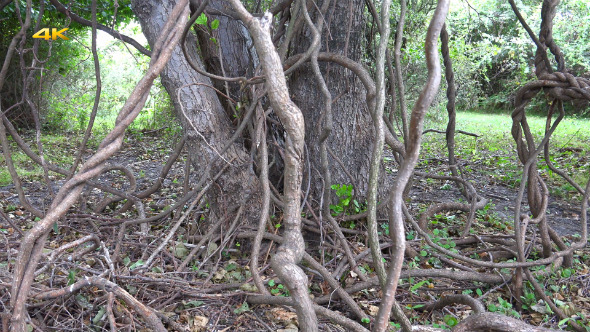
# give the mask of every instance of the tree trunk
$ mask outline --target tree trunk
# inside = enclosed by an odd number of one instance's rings
[[[332,152],[328,157],[331,172],[332,184],[353,184],[355,198],[361,202],[365,201],[368,182],[369,162],[373,138],[371,117],[367,108],[365,90],[359,79],[350,71],[336,64],[319,64],[333,99],[332,109],[334,121],[334,126],[328,141],[328,149]],[[322,32],[321,51],[345,55],[355,61],[360,61],[362,53],[361,41],[363,40],[365,24],[363,13],[364,9],[364,0],[349,0],[347,1],[332,1],[325,16],[326,20],[325,27]],[[307,64],[294,72],[290,79],[290,88],[293,99],[303,112],[305,119],[306,141],[312,174],[305,174],[316,180],[321,171],[319,139],[322,127],[321,116],[324,106],[324,100],[319,85],[313,77],[311,66]],[[304,53],[311,43],[311,34],[306,25],[294,41],[293,54]],[[311,195],[318,202],[321,195],[322,189],[322,181],[312,181]],[[315,21],[317,18],[317,10],[312,10],[315,6],[309,6]],[[321,8],[322,0],[316,6]],[[302,183],[307,184],[307,178]],[[340,162],[333,157],[340,158]]]
[[[187,137],[187,144],[194,168],[200,177],[207,166],[211,166],[209,177],[213,177],[228,161],[231,165],[212,187],[209,201],[214,217],[219,218],[247,201],[246,211],[247,219],[255,220],[259,204],[252,198],[253,194],[259,191],[259,182],[252,168],[250,156],[244,148],[242,141],[235,142],[223,155],[223,159],[218,158],[219,153],[228,142],[234,131],[231,121],[212,86],[211,80],[193,70],[185,58],[180,45],[174,51],[170,60],[161,75],[163,85],[171,97],[175,110]],[[144,34],[152,47],[168,15],[174,4],[175,0],[153,1],[132,0],[133,9],[139,20]],[[189,52],[202,69],[203,67],[197,48],[197,41],[193,33],[188,33],[186,40]]]
[[[207,71],[219,76],[234,77],[252,77],[254,69],[258,65],[258,61],[252,40],[247,30],[241,22],[231,17],[233,11],[230,4],[225,0],[211,0],[205,10],[210,21],[219,20],[219,28],[214,30],[200,25],[194,26],[204,66]],[[225,82],[218,80],[213,80],[214,86],[237,102],[244,101],[245,97],[240,84],[236,82]],[[233,115],[235,111],[235,106],[228,102],[224,96],[220,96],[223,105],[227,107],[228,114]],[[195,1],[191,3],[191,12],[195,10],[199,2]]]

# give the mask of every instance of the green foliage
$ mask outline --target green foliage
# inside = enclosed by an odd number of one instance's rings
[[[90,51],[77,43],[61,42],[57,46],[57,61],[51,62],[48,68],[45,89],[42,94],[45,103],[41,109],[46,129],[64,131],[84,131],[88,124],[94,101],[96,85],[94,74],[94,66]],[[132,56],[126,47],[103,32],[98,32],[98,50],[101,72],[102,90],[95,125],[96,132],[104,132],[114,126],[115,118],[135,86],[147,69],[150,60],[136,51]],[[131,126],[130,130],[156,129],[167,126],[174,129],[175,123],[169,96],[157,80],[152,88],[150,95],[143,110]],[[142,38],[136,25],[129,25],[122,32],[138,39]],[[89,28],[82,37],[90,45]]]
[[[289,292],[286,287],[282,284],[278,284],[272,279],[271,278],[268,282],[268,286],[271,287],[270,292],[272,295],[279,296],[283,296],[287,297],[289,296]]]
[[[332,215],[335,216],[345,213],[349,214],[362,212],[365,209],[364,204],[360,204],[356,199],[353,199],[353,185],[337,184],[331,185],[331,189],[336,190],[336,195],[339,199],[338,204],[331,204],[330,208],[332,211]],[[354,228],[354,223],[348,225],[349,228]]]
[[[187,308],[196,308],[204,304],[204,301],[194,300],[190,301],[184,301],[182,302],[184,307]]]
[[[536,47],[516,18],[508,2],[493,0],[479,0],[468,3],[458,2],[452,4],[448,19],[448,26],[450,37],[450,49],[456,81],[459,86],[457,100],[460,106],[466,108],[477,108],[493,110],[511,108],[511,99],[516,90],[524,84],[535,78],[533,61]],[[587,58],[590,53],[590,27],[587,23],[590,19],[590,8],[585,0],[575,0],[562,3],[557,7],[557,14],[554,20],[553,36],[565,56],[566,66],[569,71],[579,76],[590,74],[590,63]],[[542,2],[524,0],[515,2],[530,27],[538,34],[537,28],[540,24]],[[545,105],[545,100],[537,99],[531,105],[538,108]]]
[[[497,305],[493,303],[488,304],[487,309],[491,312],[496,312],[515,317],[516,318],[520,318],[520,314],[515,310],[513,308],[511,303],[505,300],[501,297],[498,297],[498,305]]]
[[[234,309],[234,313],[239,315],[240,314],[250,311],[250,309],[248,303],[244,301],[241,306],[236,309]]]
[[[68,271],[67,282],[68,280],[67,285],[69,286],[75,283],[76,281],[76,270],[74,269],[72,269]]]
[[[458,324],[458,320],[455,316],[451,315],[445,315],[443,318],[443,320],[447,326],[451,327],[451,328],[457,325]]]
[[[532,306],[537,304],[537,301],[535,293],[531,291],[527,288],[526,290],[525,288],[524,296],[521,296],[522,304],[522,308],[529,311]]]
[[[129,266],[129,269],[132,270],[133,270],[139,267],[143,266],[144,263],[141,259],[137,261]]]
[[[410,291],[415,294],[417,294],[417,290],[424,285],[428,283],[428,280],[423,280],[419,282],[410,287]]]
[[[203,13],[196,19],[195,23],[201,25],[205,25],[207,22],[207,18],[205,14]]]
[[[62,132],[84,131],[89,122],[96,88],[93,59],[90,49],[91,28],[74,22],[47,3],[40,27],[45,28],[69,28],[67,35],[71,40],[57,40],[51,43],[51,53],[48,42],[40,40],[38,58],[43,59],[48,58],[42,76],[39,71],[32,86],[39,86],[43,88],[31,90],[30,95],[38,104],[44,129]],[[102,89],[95,127],[98,132],[104,132],[113,127],[116,115],[147,68],[150,60],[133,49],[129,52],[128,48],[105,33],[99,30],[97,41],[102,83]],[[171,104],[168,95],[157,82],[152,89],[145,108],[132,125],[133,130],[155,129],[174,123]],[[115,18],[114,6],[108,2],[97,2],[97,22],[109,26],[116,22],[115,29],[136,39],[141,43],[144,39],[137,23],[131,24],[134,16],[129,0],[123,0],[118,2]],[[0,12],[0,28],[3,32],[0,36],[0,58],[13,37],[21,28],[14,6],[19,5],[22,20],[25,15],[25,3],[13,1]],[[11,93],[3,95],[3,102],[11,104],[19,100],[18,87],[9,87],[14,82],[21,82],[18,56],[13,59],[11,67],[16,69],[8,75],[14,78],[8,81],[6,87]],[[84,0],[65,4],[71,12],[88,20],[91,20],[91,0]],[[34,5],[31,26],[35,26],[38,13]],[[30,63],[33,55],[28,51],[25,55],[25,62]],[[31,47],[33,39],[27,37],[27,47]],[[31,28],[27,31],[28,37],[36,32]],[[212,23],[212,28],[220,25],[215,19]],[[30,126],[27,122],[17,125]]]
[[[212,21],[211,25],[211,29],[215,30],[218,29],[220,23],[218,19],[214,19],[216,20]]]

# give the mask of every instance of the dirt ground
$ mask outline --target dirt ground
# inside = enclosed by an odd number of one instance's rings
[[[163,252],[163,269],[136,273],[126,266],[110,277],[141,301],[167,315],[168,319],[193,331],[296,331],[296,315],[287,307],[260,305],[249,307],[244,300],[254,290],[243,286],[252,280],[247,269],[248,257],[239,253],[247,248],[236,248],[220,251],[203,270],[191,268],[190,277],[173,272],[178,260],[179,241],[172,241],[173,245]],[[98,317],[106,302],[105,293],[97,289],[90,289],[73,296],[47,303],[33,303],[29,311],[35,314],[33,321],[43,327],[44,322],[51,326],[43,330],[55,330],[57,325],[65,329],[101,331],[108,327],[103,316]],[[170,147],[155,138],[145,136],[140,139],[128,138],[123,148],[110,162],[131,167],[136,177],[138,190],[147,189],[158,176],[165,162]],[[110,209],[106,210],[105,219],[88,216],[88,211],[77,211],[75,206],[71,214],[76,216],[60,222],[58,232],[50,236],[50,248],[95,231],[87,221],[92,220],[103,231],[101,238],[107,246],[112,245],[118,228],[108,226]],[[487,176],[477,175],[472,179],[479,194],[490,200],[490,213],[507,222],[513,220],[513,205],[517,194],[516,190],[497,183],[491,184]],[[161,211],[183,196],[184,168],[184,153],[171,169],[160,191],[150,197],[147,207],[154,213]],[[415,213],[426,203],[456,201],[462,196],[458,190],[441,182],[434,185],[417,178],[410,194],[411,208]],[[150,235],[132,231],[125,237],[123,244],[131,263],[136,261],[155,248],[165,234],[170,222],[165,220],[152,226]],[[579,205],[551,197],[548,215],[551,226],[561,235],[572,235],[579,232]],[[56,274],[37,279],[37,291],[62,285],[65,278],[79,278],[85,273],[98,273],[101,269],[91,262],[98,259],[91,256],[76,264],[65,262],[51,271]],[[24,229],[32,227],[34,218],[21,208],[13,185],[0,187],[0,203],[15,224]],[[9,263],[0,265],[0,301],[6,306],[9,298],[10,268],[18,251],[18,232],[4,234],[6,253],[0,260]],[[52,200],[41,182],[25,181],[25,191],[32,204],[45,210]],[[137,320],[129,317],[129,310],[122,301],[115,301],[114,312],[123,327],[130,330],[145,330]],[[126,179],[119,173],[112,172],[99,177],[98,182],[124,190],[129,187]],[[379,293],[374,289],[354,296],[363,309],[370,312],[376,307],[375,296]],[[451,290],[473,289],[473,284],[466,282],[438,282],[432,290],[434,294]],[[400,303],[410,305],[421,299],[407,289],[399,291]],[[91,207],[104,196],[97,190],[92,190],[85,196],[87,206]],[[340,326],[322,319],[320,331],[346,331]],[[439,314],[425,315],[415,318],[436,322],[442,319]],[[346,307],[335,300],[329,308],[346,312]],[[312,276],[311,282],[321,288],[322,280]],[[56,192],[63,183],[62,179],[52,183]],[[460,310],[453,312],[461,318],[468,311]],[[275,285],[278,294],[284,294],[284,290]],[[192,249],[195,244],[185,243],[186,249]],[[523,212],[527,212],[526,197],[523,204]],[[1,229],[11,227],[0,221]],[[355,281],[343,280],[344,285]],[[75,276],[66,275],[75,271]],[[155,143],[159,148],[153,149]]]

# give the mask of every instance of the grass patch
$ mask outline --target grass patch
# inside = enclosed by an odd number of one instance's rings
[[[522,166],[516,154],[516,144],[511,134],[512,124],[512,117],[508,114],[498,114],[467,112],[461,112],[457,114],[456,129],[481,135],[479,138],[460,134],[456,134],[456,158],[469,161],[463,168],[466,173],[477,171],[481,174],[490,177],[492,183],[499,183],[516,189],[521,184]],[[550,143],[550,155],[552,163],[559,169],[564,171],[583,187],[588,180],[587,170],[590,165],[587,146],[590,141],[590,119],[570,117],[566,117],[561,122],[552,136]],[[541,175],[546,181],[552,195],[568,199],[577,198],[581,199],[573,187],[548,168],[541,153],[539,157],[538,167]],[[443,135],[437,134],[427,134],[424,139],[421,165],[430,164],[433,160],[446,158],[447,151],[446,142]],[[546,118],[538,115],[527,115],[527,120],[538,145],[544,135]],[[425,127],[446,130],[446,119],[439,122],[431,120]]]
[[[82,137],[81,135],[63,135],[49,134],[42,136],[41,140],[43,147],[45,159],[49,162],[64,168],[71,166],[74,160],[75,154],[75,150]],[[10,138],[11,143],[10,146],[12,160],[17,173],[22,181],[39,181],[43,179],[43,169],[23,152],[18,147]],[[8,169],[5,159],[4,154],[0,152],[0,186],[4,186],[9,185],[13,182]],[[35,133],[32,132],[23,134],[23,137],[28,143],[31,148],[37,153],[36,144],[34,137]]]
[[[512,117],[508,114],[486,114],[470,112],[459,112],[457,115],[457,129],[484,135],[481,139],[490,146],[496,146],[499,148],[506,148],[502,145],[507,142],[514,146],[514,140],[511,135],[512,123]],[[581,118],[565,117],[561,122],[552,136],[551,143],[555,148],[564,148],[566,144],[568,147],[577,149],[581,148],[585,150],[590,139],[590,119]],[[546,118],[541,116],[531,115],[527,115],[527,119],[532,133],[536,140],[540,141],[544,135]]]
[[[40,180],[43,174],[42,168],[35,163],[24,153],[16,150],[16,145],[11,147],[11,155],[15,169],[21,180]],[[4,154],[0,154],[0,186],[4,186],[9,185],[13,182],[8,169],[5,159]]]
[[[41,139],[45,159],[50,163],[65,169],[69,169],[72,165],[84,136],[84,132],[75,131],[66,133],[52,132],[47,132],[42,134]],[[29,158],[17,145],[9,136],[10,150],[14,166],[19,177],[23,182],[38,181],[43,181],[43,171],[42,167]],[[95,126],[92,134],[86,146],[86,152],[97,150],[100,143],[110,130],[104,121],[104,126]],[[180,125],[175,121],[170,120],[163,128],[158,131],[158,136],[164,141],[169,142],[181,132]],[[132,136],[134,140],[152,139],[151,136],[145,136],[144,132],[150,128],[144,126],[145,122],[140,122],[128,129],[126,135],[126,143]],[[0,186],[6,186],[12,184],[12,179],[8,170],[4,155],[0,149]],[[34,131],[21,132],[21,135],[35,153],[37,153],[36,135]],[[157,150],[159,154],[168,155],[171,147],[167,146],[158,147],[153,146],[152,154]],[[62,176],[50,171],[50,176]],[[162,126],[162,123],[156,123],[157,125]],[[146,156],[146,158],[151,158],[151,156]]]

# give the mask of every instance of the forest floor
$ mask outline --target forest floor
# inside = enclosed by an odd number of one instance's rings
[[[247,304],[246,297],[256,292],[248,267],[249,261],[248,241],[235,236],[252,229],[223,225],[222,236],[198,246],[206,229],[206,206],[192,213],[179,227],[148,269],[140,268],[187,209],[188,203],[182,209],[174,211],[171,216],[151,224],[147,235],[137,226],[130,227],[120,242],[120,262],[108,277],[142,302],[162,313],[164,322],[181,325],[191,331],[296,331],[296,315],[287,307]],[[479,138],[457,134],[457,154],[463,174],[489,202],[483,210],[477,212],[473,229],[479,235],[513,234],[513,210],[521,173],[511,136],[485,128],[486,115],[478,115],[457,123],[466,123],[462,130],[479,134]],[[489,310],[520,318],[532,324],[557,328],[559,319],[529,289],[523,298],[524,310],[520,313],[514,310],[510,289],[472,281],[456,281],[440,278],[402,278],[397,299],[413,323],[448,328],[472,312],[467,307],[458,305],[431,312],[420,312],[420,307],[445,294],[460,293],[473,295],[483,301]],[[90,190],[85,196],[83,204],[74,205],[66,220],[60,220],[51,233],[43,262],[48,268],[38,274],[35,280],[34,293],[69,285],[86,276],[98,275],[104,271],[100,248],[74,262],[56,257],[48,263],[50,253],[60,251],[63,246],[85,235],[97,234],[112,254],[122,221],[138,218],[133,209],[122,214],[115,212],[123,204],[111,203],[101,214],[89,212],[104,196],[99,190]],[[63,329],[102,331],[108,329],[109,313],[115,316],[121,329],[144,330],[143,323],[131,314],[126,302],[118,300],[110,301],[103,290],[92,287],[53,301],[31,301],[32,325],[44,330]],[[175,138],[160,133],[135,131],[126,137],[122,150],[110,162],[124,165],[133,171],[139,191],[148,188],[158,176],[174,145]],[[590,331],[590,250],[576,251],[576,266],[552,271],[543,281],[550,295],[563,310],[584,321]],[[10,218],[12,225],[0,218],[0,283],[0,302],[6,307],[9,299],[10,274],[18,249],[20,232],[30,229],[36,220],[20,204],[13,185],[5,182],[0,188],[0,207]],[[577,240],[580,227],[580,195],[544,167],[540,171],[551,192],[548,214],[550,224],[568,243]],[[578,180],[587,179],[590,162],[586,137],[569,137],[560,138],[552,155],[556,164]],[[186,155],[184,151],[166,177],[160,190],[144,200],[147,218],[165,210],[186,194],[184,174]],[[415,177],[410,195],[410,210],[417,216],[431,203],[459,201],[462,194],[449,182]],[[15,152],[27,196],[33,205],[46,210],[52,200],[37,167]],[[426,136],[418,170],[435,174],[447,174],[445,135],[430,133]],[[71,161],[79,137],[48,137],[45,142],[48,159],[65,166]],[[343,286],[355,285],[362,278],[339,264],[331,250],[315,247],[308,251],[337,276]],[[446,240],[457,238],[467,213],[453,212],[434,216],[431,227]],[[410,231],[407,242],[423,256],[407,260],[405,269],[448,268],[438,256],[421,250],[423,245]],[[356,255],[367,250],[364,220],[343,224]],[[262,258],[263,278],[274,296],[288,296],[288,291],[267,268],[272,242],[263,247]],[[374,286],[352,295],[368,315],[375,315],[379,292]],[[128,180],[114,171],[99,177],[99,182],[121,190],[129,189]],[[324,280],[310,271],[310,293],[319,298],[332,293]],[[345,305],[337,299],[330,299],[330,308],[353,318]],[[340,326],[322,319],[321,331],[346,331]],[[359,270],[368,277],[374,277],[374,272],[367,261],[359,261]],[[54,193],[63,185],[63,178],[51,176]],[[390,173],[395,173],[395,165],[391,158],[385,158]],[[191,172],[188,190],[196,181],[197,172]],[[387,223],[381,222],[382,235],[388,234]],[[62,253],[76,253],[81,247],[65,249]],[[99,143],[95,140],[90,143],[88,153]],[[477,255],[477,247],[465,250]],[[579,131],[570,131],[569,135],[579,135]],[[187,268],[178,269],[186,260]],[[268,232],[280,233],[278,227]],[[523,212],[527,212],[525,196]],[[273,224],[278,225],[281,221],[273,219]],[[190,258],[192,250],[199,253]]]

